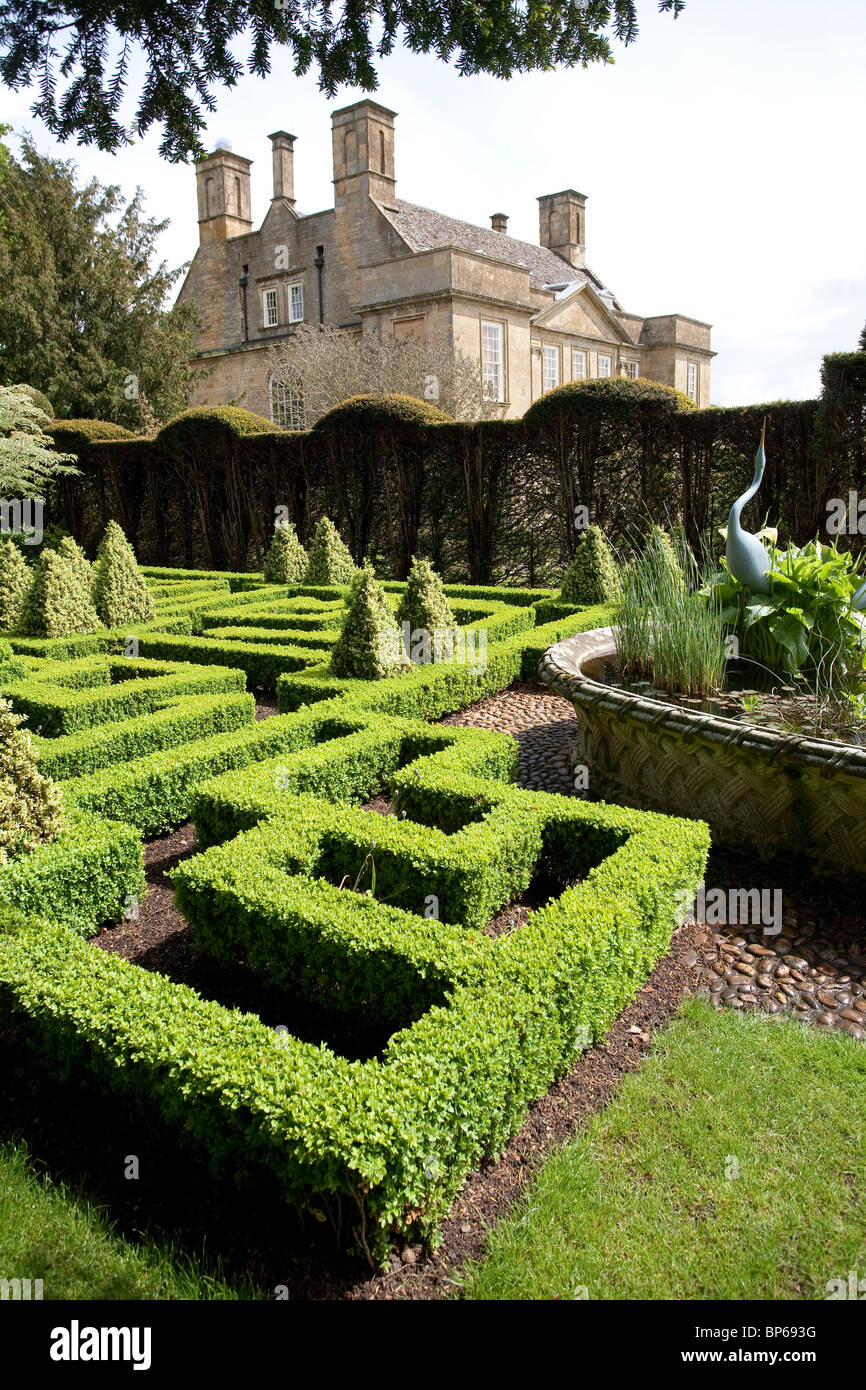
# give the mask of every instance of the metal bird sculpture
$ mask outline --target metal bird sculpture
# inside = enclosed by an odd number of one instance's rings
[[[742,510],[757,492],[763,478],[766,460],[764,447],[766,424],[765,418],[762,428],[761,440],[755,458],[755,466],[751,485],[733,504],[729,512],[726,546],[726,556],[729,569],[736,579],[754,592],[766,594],[770,591],[770,559],[759,538],[743,529],[740,520]]]

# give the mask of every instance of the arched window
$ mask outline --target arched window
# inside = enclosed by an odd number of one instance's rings
[[[234,177],[235,210],[238,217],[242,216],[241,201],[241,192],[240,181],[238,177]]]
[[[272,376],[269,381],[269,400],[270,418],[272,422],[287,430],[299,431],[306,429],[303,391],[300,382],[286,377],[279,379]]]
[[[386,171],[385,139],[384,132],[380,130],[379,135],[380,170],[380,173],[384,175]]]
[[[352,174],[356,172],[358,144],[357,139],[357,134],[355,130],[351,129],[345,133],[344,142],[344,155],[346,170],[346,174]]]

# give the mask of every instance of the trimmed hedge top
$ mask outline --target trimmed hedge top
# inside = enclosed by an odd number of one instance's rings
[[[677,411],[697,409],[694,401],[676,389],[650,380],[611,377],[591,379],[567,383],[548,391],[529,407],[523,418],[526,425],[533,427],[550,423],[554,419],[566,416],[576,419],[591,417],[611,421],[624,418],[634,413],[670,414]]]
[[[279,434],[283,432],[269,420],[252,412],[237,406],[222,405],[213,407],[207,406],[192,407],[174,417],[159,432],[157,440],[177,442],[188,439],[200,445],[211,433],[221,437],[227,432],[239,437],[264,433]]]
[[[351,397],[324,414],[312,427],[312,432],[345,427],[364,429],[390,421],[403,424],[439,424],[451,422],[452,417],[435,406],[419,398],[395,393],[379,395],[368,394]]]

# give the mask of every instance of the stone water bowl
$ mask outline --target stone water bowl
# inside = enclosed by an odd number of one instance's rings
[[[801,855],[815,871],[866,876],[866,747],[778,732],[746,722],[682,707],[604,684],[584,673],[589,662],[617,655],[612,628],[607,626],[563,640],[547,650],[539,663],[539,676],[552,690],[570,700],[576,711],[579,731],[572,763],[587,767],[589,795],[614,803],[706,820],[718,845],[764,857]]]

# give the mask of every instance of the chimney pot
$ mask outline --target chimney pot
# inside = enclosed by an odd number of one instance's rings
[[[507,228],[508,216],[500,211],[491,215],[490,219],[492,230],[503,233],[507,233]]]
[[[571,188],[557,193],[539,197],[539,243],[555,252],[573,266],[578,267],[585,265],[585,214],[586,197]]]
[[[294,164],[293,145],[296,137],[284,131],[278,131],[268,136],[272,143],[273,185],[273,199],[285,199],[293,208],[295,204],[294,189]]]

